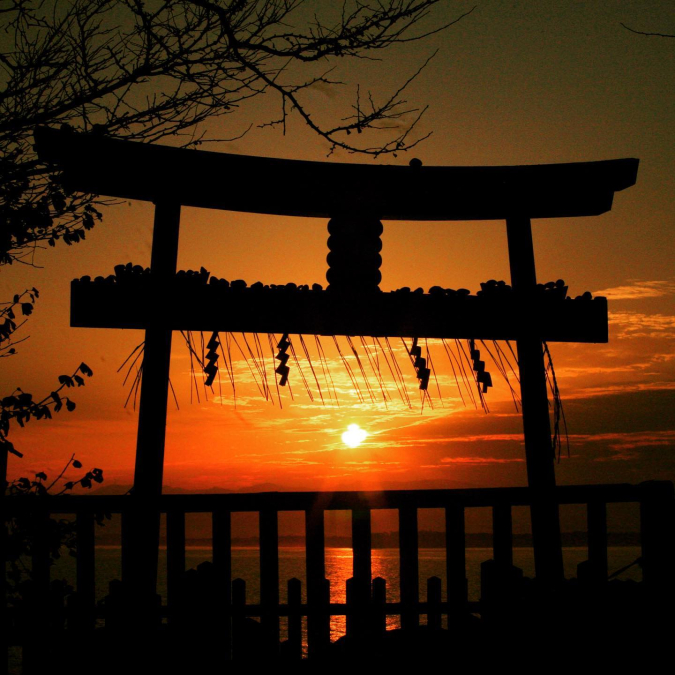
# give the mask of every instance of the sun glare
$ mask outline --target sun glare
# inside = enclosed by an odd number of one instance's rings
[[[347,431],[342,434],[342,440],[349,448],[356,448],[363,442],[368,435],[366,431],[360,428],[358,424],[350,424]]]

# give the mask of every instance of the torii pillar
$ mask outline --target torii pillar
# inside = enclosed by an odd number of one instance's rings
[[[520,335],[516,341],[520,379],[525,448],[528,485],[532,494],[531,509],[531,520],[536,578],[546,585],[556,584],[564,579],[559,509],[555,496],[555,456],[552,442],[542,341],[539,335]],[[531,224],[529,217],[515,216],[507,219],[507,236],[512,287],[523,303],[534,294],[537,285]]]
[[[155,202],[155,208],[151,256],[152,288],[153,302],[148,311],[152,317],[145,331],[143,370],[141,387],[133,495],[134,505],[133,516],[126,521],[131,547],[128,565],[123,565],[123,575],[130,585],[136,598],[149,603],[147,609],[151,612],[157,580],[160,525],[159,498],[162,492],[167,412],[172,331],[166,324],[165,311],[167,303],[166,294],[161,290],[175,278],[177,263],[181,205],[171,199],[170,195]]]

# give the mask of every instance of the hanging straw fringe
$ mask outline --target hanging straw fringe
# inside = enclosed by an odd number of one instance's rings
[[[543,350],[546,357],[546,368],[545,368],[547,383],[553,399],[553,408],[554,426],[552,442],[553,451],[559,462],[561,458],[562,439],[561,428],[561,422],[562,424],[568,458],[570,455],[569,437],[561,395],[558,385],[552,358],[547,344],[544,340],[543,345]]]
[[[208,343],[202,332],[198,337],[189,331],[179,331],[189,351],[191,380],[190,400],[201,401],[200,387],[204,387],[203,396],[208,400],[208,388],[213,393],[213,368],[216,364],[221,403],[222,399],[221,368],[227,374],[226,380],[232,388],[235,410],[237,403],[234,361],[232,350],[234,345],[244,360],[261,397],[282,407],[281,384],[287,384],[292,401],[294,397],[289,382],[280,382],[275,363],[276,335],[268,334],[265,349],[259,334],[242,334],[239,340],[233,332],[212,334]],[[393,399],[389,390],[393,384],[403,405],[413,408],[404,373],[396,357],[396,352],[388,338],[371,338],[372,344],[363,336],[358,336],[360,348],[353,337],[345,336],[350,354],[345,353],[336,335],[332,339],[338,356],[348,376],[359,403],[365,403],[367,397],[372,404],[384,403],[386,408]],[[292,372],[297,372],[310,401],[320,400],[321,404],[339,407],[338,392],[320,336],[313,335],[317,355],[312,356],[304,336],[297,335],[299,350],[295,350],[295,343],[286,335],[292,364]],[[472,404],[489,412],[484,390],[487,367],[481,362],[474,340],[468,340],[466,346],[461,340],[447,341],[441,338],[440,343],[449,363],[456,388],[463,405]],[[480,340],[483,349],[506,384],[517,412],[522,407],[520,393],[512,378],[519,384],[517,357],[512,345],[507,340],[505,348],[496,341],[488,342]],[[446,408],[430,341],[424,338],[424,359],[421,346],[414,339],[410,348],[402,338],[402,344],[420,383],[421,408],[434,406],[430,387],[422,385],[419,368],[425,368],[430,371],[441,406]],[[554,416],[553,445],[559,459],[563,435],[568,439],[566,421],[551,357],[547,344],[542,344],[547,359],[546,372],[547,383],[552,395],[552,405]],[[132,378],[131,387],[124,406],[137,399],[143,372],[144,342],[136,346],[118,370],[126,369],[124,385]],[[214,352],[220,350],[220,360],[215,364]],[[171,384],[172,394],[178,408],[176,393]],[[391,379],[387,384],[384,374],[387,370]],[[312,374],[305,373],[305,365]],[[266,348],[271,354],[265,357]],[[360,375],[357,380],[356,367]],[[481,371],[475,370],[477,364]]]

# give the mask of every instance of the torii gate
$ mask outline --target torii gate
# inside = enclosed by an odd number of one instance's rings
[[[67,189],[155,203],[150,279],[129,287],[72,283],[71,326],[145,329],[145,351],[141,391],[134,488],[136,498],[152,511],[152,502],[161,494],[172,330],[196,330],[457,338],[510,339],[517,343],[528,482],[533,495],[531,511],[536,577],[545,583],[555,583],[564,578],[558,506],[554,500],[555,476],[542,341],[607,342],[607,304],[604,298],[569,300],[536,296],[535,265],[530,218],[595,216],[611,210],[614,193],[636,183],[638,159],[545,165],[490,167],[424,167],[416,160],[406,167],[283,160],[151,145],[40,127],[35,133],[37,156],[62,170]],[[288,295],[280,312],[278,297],[262,289],[236,294],[210,285],[189,293],[190,303],[177,303],[175,293],[186,292],[175,284],[181,205],[276,215],[333,218],[333,232],[342,240],[335,244],[329,289]],[[513,294],[502,298],[437,298],[426,295],[411,299],[378,291],[379,264],[369,247],[347,242],[383,219],[439,221],[506,220]],[[136,537],[138,580],[144,588],[155,587],[159,520],[137,518],[136,528],[147,527]],[[217,300],[222,312],[205,312]]]

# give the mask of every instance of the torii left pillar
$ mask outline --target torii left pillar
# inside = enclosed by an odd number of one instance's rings
[[[552,445],[542,340],[538,334],[531,334],[531,329],[527,327],[525,333],[517,337],[517,346],[528,484],[531,495],[531,518],[536,577],[543,586],[554,587],[564,580],[559,511],[556,495],[555,466],[555,455]],[[514,292],[526,307],[532,300],[537,286],[531,223],[530,218],[520,215],[507,218],[507,235],[512,284]]]
[[[159,500],[162,490],[172,331],[166,324],[167,287],[176,275],[181,205],[169,198],[155,201],[155,210],[151,260],[152,306],[147,309],[150,315],[145,337],[134,484],[131,508],[124,523],[126,551],[123,562],[123,579],[138,609],[137,620],[144,621],[153,617],[156,604],[156,593],[160,522]]]

